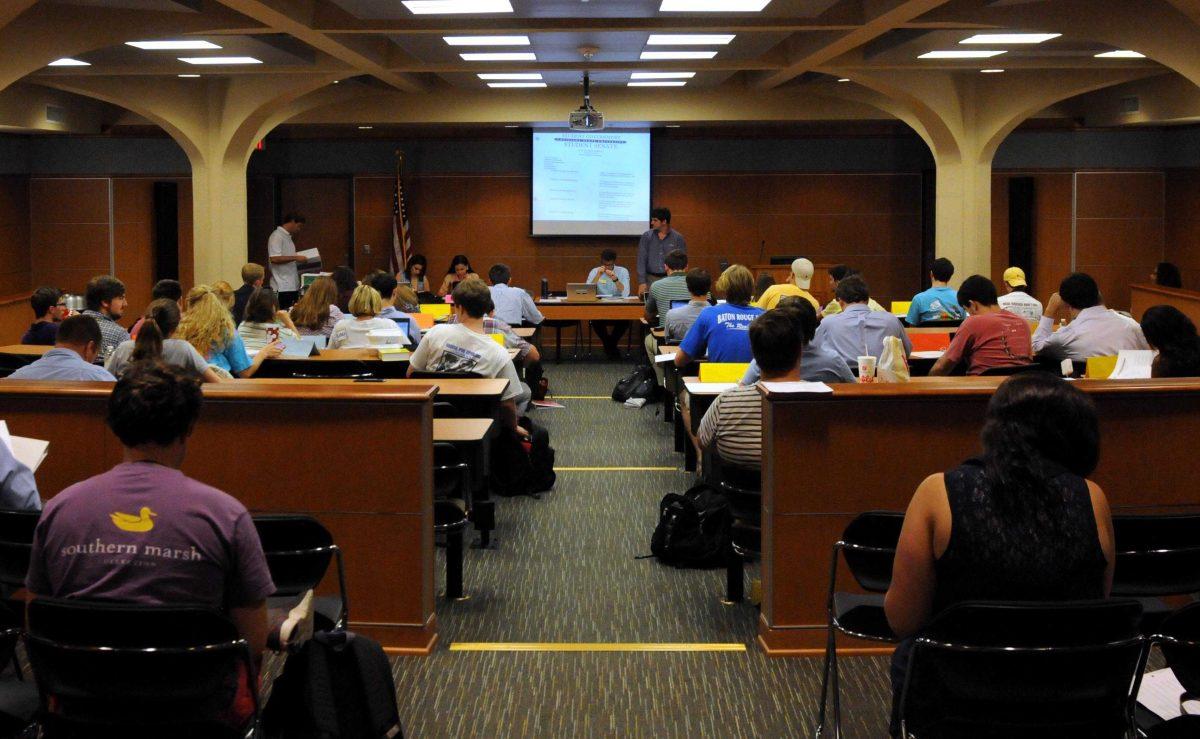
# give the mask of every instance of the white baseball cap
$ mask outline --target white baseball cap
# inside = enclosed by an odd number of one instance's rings
[[[792,262],[791,268],[796,285],[804,290],[810,287],[812,278],[814,271],[814,266],[812,262],[805,258],[798,258]]]

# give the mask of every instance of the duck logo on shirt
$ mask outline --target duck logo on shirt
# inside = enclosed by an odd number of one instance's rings
[[[137,515],[119,512],[114,512],[109,515],[115,526],[122,531],[140,533],[150,532],[154,526],[152,518],[158,516],[148,507],[143,506]]]

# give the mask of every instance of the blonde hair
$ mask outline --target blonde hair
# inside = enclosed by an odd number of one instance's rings
[[[368,285],[362,284],[355,288],[348,305],[350,311],[355,317],[370,316],[377,316],[382,309],[382,299],[380,293],[374,288]]]
[[[246,263],[241,270],[241,275],[242,279],[245,284],[251,284],[265,277],[265,270],[263,266],[255,263]]]
[[[235,301],[235,294],[231,285],[225,281],[217,281],[212,284],[212,290],[227,308],[232,308]]]
[[[236,329],[230,312],[221,301],[216,290],[208,285],[197,285],[187,294],[187,309],[173,337],[189,342],[202,356],[207,357],[223,348],[230,340]]]
[[[748,268],[739,264],[735,264],[728,267],[720,276],[715,286],[717,291],[725,294],[726,302],[737,305],[745,305],[749,304],[753,296],[755,285],[754,276]]]
[[[313,281],[297,304],[291,308],[290,314],[294,323],[297,327],[312,330],[318,330],[322,328],[330,316],[330,306],[337,303],[338,291],[336,284],[330,277],[320,276]]]
[[[393,293],[393,301],[396,306],[414,310],[419,310],[419,299],[415,291],[407,284],[399,284],[395,289]]]

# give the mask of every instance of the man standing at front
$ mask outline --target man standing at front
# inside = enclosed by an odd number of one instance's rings
[[[302,229],[305,219],[301,214],[289,213],[284,218],[284,222],[273,231],[268,240],[268,254],[271,267],[271,288],[277,292],[281,310],[287,310],[294,304],[298,296],[299,286],[298,263],[306,261],[305,257],[297,255],[293,237]]]
[[[668,208],[656,208],[651,211],[650,224],[651,228],[640,236],[637,259],[638,295],[643,296],[647,293],[650,284],[666,275],[665,256],[673,250],[678,250],[686,255],[687,249],[684,236],[670,227],[671,214]]]

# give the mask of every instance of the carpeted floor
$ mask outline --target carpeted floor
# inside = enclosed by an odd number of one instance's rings
[[[563,409],[538,409],[533,418],[549,430],[560,470],[556,488],[540,498],[499,499],[493,549],[467,551],[465,566],[466,601],[437,600],[440,643],[431,657],[396,659],[395,674],[405,735],[412,737],[650,737],[771,737],[812,735],[821,662],[813,659],[768,659],[753,645],[757,610],[752,604],[722,606],[723,570],[678,571],[635,556],[647,554],[660,500],[666,492],[687,490],[694,477],[680,470],[681,456],[672,451],[671,425],[662,422],[660,405],[631,410],[606,398],[614,384],[632,364],[600,361],[546,366],[552,394],[563,397]],[[847,737],[884,737],[889,699],[885,658],[848,658],[843,661],[844,732]],[[733,642],[748,645],[746,652],[639,653],[555,652],[451,652],[454,642],[507,642]],[[572,471],[566,467],[671,467],[665,471]],[[444,572],[439,550],[438,577]]]

